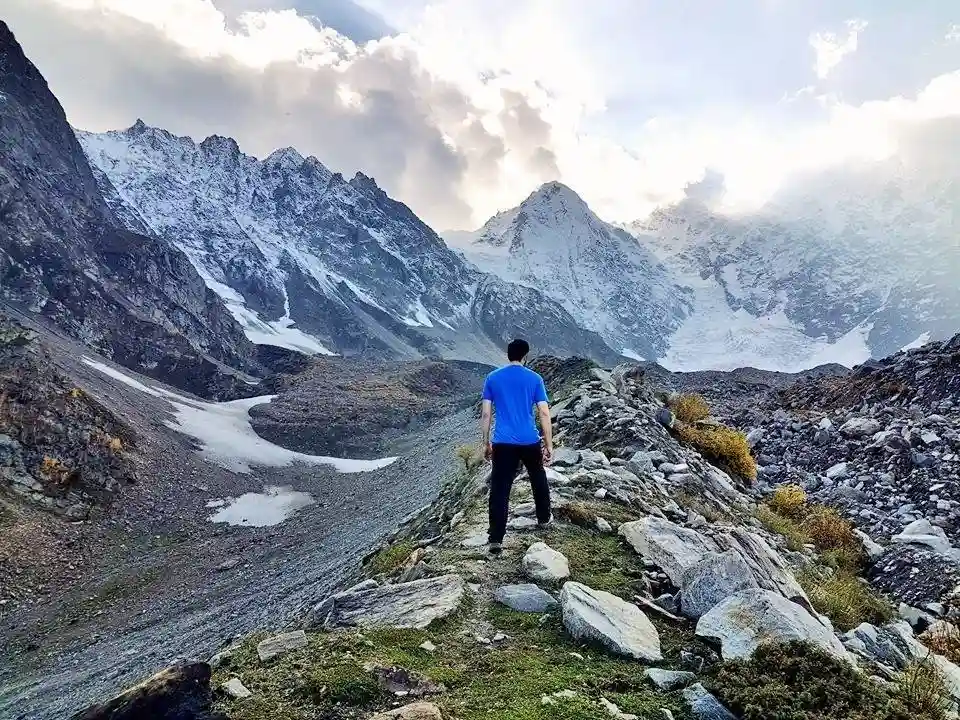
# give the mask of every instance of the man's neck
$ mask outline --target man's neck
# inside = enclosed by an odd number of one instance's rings
[[[521,361],[511,361],[510,360],[509,365],[518,366],[523,366],[523,362]]]

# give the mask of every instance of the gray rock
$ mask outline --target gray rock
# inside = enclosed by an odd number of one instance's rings
[[[854,533],[858,537],[869,560],[874,561],[880,558],[885,553],[885,548],[877,543],[864,532],[859,529],[854,529]]]
[[[605,454],[599,451],[587,450],[580,450],[580,460],[584,467],[593,468],[604,466],[609,466],[609,461]]]
[[[750,567],[759,586],[764,589],[776,592],[808,609],[813,609],[809,599],[780,554],[775,550],[760,536],[743,528],[736,527],[714,537],[714,541],[719,546],[721,551],[730,549],[738,552]]]
[[[563,623],[566,629],[575,639],[596,642],[614,653],[649,662],[659,662],[662,658],[659,636],[655,627],[638,607],[612,594],[593,589],[576,582],[566,582],[559,596]]]
[[[926,517],[910,523],[898,534],[890,538],[893,543],[900,544],[923,545],[942,555],[952,555],[956,552],[943,529],[933,525]]]
[[[553,462],[554,465],[570,466],[575,465],[580,461],[580,451],[567,447],[559,447],[554,449]]]
[[[537,520],[534,518],[523,516],[511,518],[507,524],[508,529],[523,531],[531,529],[537,526]]]
[[[659,689],[665,691],[671,691],[689,686],[696,681],[696,676],[693,672],[685,671],[678,671],[656,668],[649,668],[642,673]]]
[[[529,547],[522,560],[522,567],[525,574],[535,581],[554,583],[568,578],[570,573],[568,560],[563,554],[549,547],[546,543],[538,542]]]
[[[825,473],[826,477],[832,480],[838,480],[846,477],[848,470],[848,465],[845,461],[834,465],[827,469]]]
[[[801,640],[807,641],[841,658],[848,659],[842,643],[835,636],[832,629],[811,615],[806,609],[776,593],[761,589],[748,589],[740,592],[725,599],[700,618],[696,627],[696,634],[703,638],[720,642],[723,659],[749,657],[761,642]]]
[[[697,720],[738,720],[735,716],[728,710],[710,693],[706,690],[702,684],[698,683],[687,688],[683,692],[683,696],[690,707],[691,712]]]
[[[494,594],[494,599],[512,609],[520,612],[543,613],[549,611],[558,605],[556,599],[535,584],[517,584],[498,587]]]
[[[291,632],[285,633],[271,637],[260,642],[257,646],[258,657],[262,661],[266,661],[280,655],[307,646],[307,639],[303,629]]]
[[[852,418],[843,424],[839,429],[840,433],[849,438],[862,438],[871,436],[880,431],[882,427],[879,421],[871,418]]]
[[[648,516],[640,520],[622,524],[619,528],[619,532],[637,553],[661,568],[675,586],[681,586],[683,573],[701,561],[706,554],[720,551],[716,544],[710,539],[694,530],[688,529],[664,519],[652,516]]]
[[[458,609],[464,593],[464,580],[458,575],[453,574],[392,585],[385,585],[355,592],[341,593],[333,597],[333,606],[326,620],[327,628],[358,626],[424,629],[434,621],[449,616]]]
[[[684,572],[681,584],[681,613],[690,619],[698,619],[725,598],[742,590],[759,587],[750,567],[739,553],[731,550],[721,553],[711,553],[697,564]]]
[[[627,467],[630,471],[639,475],[649,474],[655,472],[656,468],[654,462],[654,453],[641,451],[636,453],[628,460]]]
[[[600,516],[597,516],[596,521],[596,526],[598,531],[602,533],[611,533],[613,529],[610,523],[604,518]]]
[[[226,694],[235,699],[244,699],[250,697],[252,694],[243,684],[239,678],[232,678],[228,681],[223,683],[222,687]]]

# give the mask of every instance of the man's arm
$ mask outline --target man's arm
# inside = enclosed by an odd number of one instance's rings
[[[481,445],[485,458],[489,459],[492,452],[492,448],[490,440],[490,436],[492,420],[492,402],[487,399],[482,400],[481,422]]]
[[[543,439],[543,459],[545,464],[549,464],[552,460],[553,453],[552,422],[549,405],[546,401],[537,402],[537,407]]]

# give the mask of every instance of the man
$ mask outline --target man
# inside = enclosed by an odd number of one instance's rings
[[[511,488],[521,461],[527,469],[534,497],[538,521],[541,527],[548,525],[552,520],[549,488],[544,466],[552,461],[553,450],[551,417],[544,382],[541,376],[524,366],[524,361],[530,350],[528,342],[516,338],[507,347],[509,364],[489,374],[485,381],[482,396],[482,442],[486,458],[492,459],[489,505],[489,550],[494,556],[502,552],[502,544],[506,529]],[[543,437],[543,444],[533,416],[534,405],[537,410]],[[496,413],[492,441],[490,433],[493,409]]]

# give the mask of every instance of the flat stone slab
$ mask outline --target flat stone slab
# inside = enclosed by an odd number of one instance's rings
[[[434,621],[448,616],[457,610],[465,592],[465,585],[462,577],[455,574],[390,585],[383,585],[365,590],[340,594],[333,597],[333,606],[326,620],[327,628],[356,626],[425,629]]]
[[[697,677],[693,672],[685,671],[678,671],[656,668],[649,668],[642,673],[659,689],[665,691],[671,691],[689,686],[695,682]]]
[[[648,516],[640,520],[622,524],[619,528],[619,533],[633,547],[636,552],[662,569],[676,587],[680,587],[684,571],[696,565],[709,553],[717,552],[719,548],[712,540],[694,530],[683,527],[664,519]]]
[[[541,582],[558,582],[569,577],[570,573],[568,560],[563,554],[549,547],[546,543],[538,542],[529,547],[522,560],[523,572],[532,579]]]
[[[575,639],[596,642],[613,653],[649,662],[660,662],[662,658],[659,635],[655,627],[638,607],[604,591],[595,590],[577,582],[566,582],[563,587],[560,596],[563,625]]]
[[[307,638],[303,629],[291,632],[277,635],[262,641],[257,646],[258,657],[262,661],[266,661],[284,653],[303,647],[307,646]]]
[[[557,606],[557,600],[551,595],[535,584],[529,583],[501,586],[494,593],[495,600],[514,610],[521,612],[541,613],[549,611]]]

